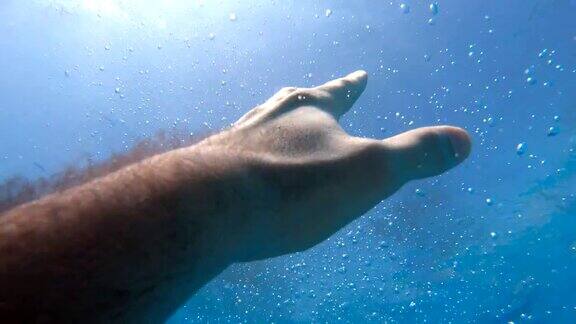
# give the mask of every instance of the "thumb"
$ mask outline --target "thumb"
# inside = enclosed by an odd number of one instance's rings
[[[471,140],[467,132],[460,128],[448,126],[438,126],[434,127],[426,127],[420,128],[403,133],[387,139],[383,141],[387,148],[390,165],[392,169],[400,178],[402,182],[438,175],[454,167],[466,159],[470,152],[471,148]]]

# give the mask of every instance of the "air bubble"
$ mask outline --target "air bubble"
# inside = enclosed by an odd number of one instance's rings
[[[493,127],[495,124],[495,122],[493,118],[492,117],[488,117],[486,120],[486,123],[491,127]]]
[[[401,4],[400,5],[400,9],[402,13],[407,14],[410,12],[410,8],[407,4],[403,3]]]
[[[432,14],[434,15],[438,14],[439,8],[438,3],[434,3],[430,4],[429,8]]]
[[[332,12],[332,10],[330,9],[326,9],[325,12],[325,16],[327,17],[331,16]]]
[[[547,49],[543,49],[538,55],[539,58],[543,58],[545,55],[546,57],[546,55],[548,51]]]
[[[516,154],[519,155],[523,155],[525,153],[526,149],[526,143],[519,143],[516,147]]]
[[[547,134],[549,137],[556,136],[559,132],[559,131],[558,127],[554,126],[550,126],[552,127],[549,127]]]

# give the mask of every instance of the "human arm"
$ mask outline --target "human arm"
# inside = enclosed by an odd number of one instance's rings
[[[15,208],[0,217],[0,312],[16,317],[44,318],[51,321],[76,319],[80,320],[138,322],[157,322],[163,320],[190,295],[231,263],[266,258],[307,249],[320,242],[391,194],[407,181],[438,174],[462,162],[470,150],[469,138],[463,130],[446,126],[417,129],[383,141],[349,136],[338,126],[338,120],[352,105],[364,90],[367,80],[366,73],[360,71],[312,89],[284,88],[266,102],[250,111],[230,128],[195,145],[155,156],[90,182]]]

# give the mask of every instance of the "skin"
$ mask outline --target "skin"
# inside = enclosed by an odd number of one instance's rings
[[[408,181],[437,175],[457,165],[469,155],[471,144],[468,134],[460,128],[445,126],[420,128],[383,140],[354,137],[344,133],[337,120],[351,108],[366,86],[367,73],[358,71],[315,88],[284,88],[264,103],[251,110],[231,127],[194,145],[157,155],[81,185],[55,193],[5,212],[0,219],[0,315],[5,321],[50,322],[68,322],[72,321],[157,323],[164,320],[193,293],[231,264],[273,257],[305,250],[321,242],[392,194]]]

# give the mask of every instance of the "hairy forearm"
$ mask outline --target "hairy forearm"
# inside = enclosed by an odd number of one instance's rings
[[[116,320],[121,321],[157,321],[165,318],[193,292],[227,266],[231,259],[220,239],[224,236],[220,222],[226,219],[232,205],[237,211],[242,210],[241,202],[234,201],[232,189],[237,183],[232,175],[239,173],[226,160],[226,156],[212,151],[209,145],[197,145],[160,154],[90,182],[18,207],[0,216],[0,312],[3,318],[58,321],[76,319],[102,321]]]

